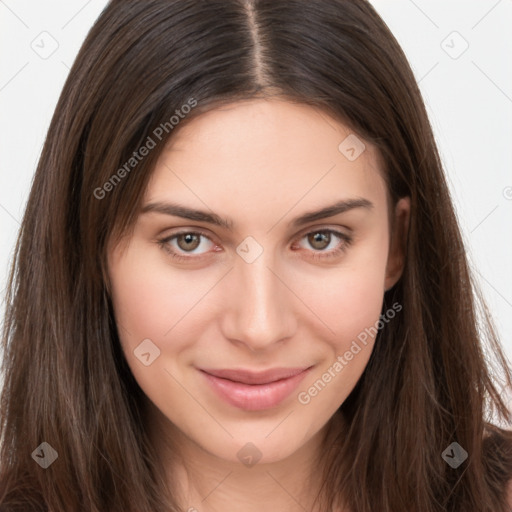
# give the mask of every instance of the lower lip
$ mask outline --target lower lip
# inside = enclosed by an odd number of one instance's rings
[[[277,406],[293,392],[304,378],[311,368],[309,368],[294,376],[267,384],[255,385],[246,384],[216,377],[205,372],[201,372],[206,378],[216,393],[228,403],[238,408],[249,411],[257,411],[270,409]]]

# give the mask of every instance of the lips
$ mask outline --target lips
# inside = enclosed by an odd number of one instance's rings
[[[201,369],[200,371],[216,394],[225,401],[238,408],[251,411],[270,409],[277,406],[294,391],[312,367],[302,367],[300,368],[278,368],[257,372],[247,370],[231,369]]]
[[[289,378],[299,374],[306,370],[308,368],[277,368],[275,369],[271,369],[260,372],[255,372],[236,369],[231,370],[227,369],[217,370],[213,370],[207,369],[201,370],[213,376],[224,379],[245,384],[257,384],[255,385],[268,384],[283,379]]]

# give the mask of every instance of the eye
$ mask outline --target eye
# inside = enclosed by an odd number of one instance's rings
[[[218,246],[205,233],[198,231],[183,231],[158,240],[158,244],[175,260],[180,261],[186,261],[196,259],[205,255],[212,250],[219,251]],[[337,257],[344,253],[348,247],[352,242],[352,238],[345,233],[330,229],[323,229],[309,232],[302,236],[299,240],[306,240],[306,242],[313,251],[309,251],[313,259],[324,259]]]
[[[315,259],[326,258],[333,258],[339,256],[346,251],[352,242],[352,237],[340,231],[329,229],[310,231],[300,238],[300,241],[305,240],[307,245],[314,249],[311,256]]]
[[[183,231],[158,240],[158,244],[176,260],[188,260],[198,256],[200,257],[216,246],[212,240],[205,234],[201,232],[191,231]],[[192,256],[187,256],[183,254],[189,254]],[[203,243],[204,239],[208,242]],[[201,252],[201,248],[206,250],[202,251]]]

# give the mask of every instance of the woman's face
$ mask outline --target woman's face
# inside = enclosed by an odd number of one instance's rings
[[[369,359],[386,289],[400,279],[401,267],[400,225],[406,229],[408,202],[402,199],[391,213],[396,219],[396,237],[391,235],[386,187],[375,148],[357,138],[348,128],[313,108],[273,99],[241,102],[203,114],[181,128],[159,159],[147,189],[141,212],[128,242],[111,248],[109,262],[113,302],[122,348],[135,378],[155,408],[192,442],[219,458],[230,460],[272,462],[291,455],[318,434],[353,389]],[[334,206],[325,216],[315,213]]]

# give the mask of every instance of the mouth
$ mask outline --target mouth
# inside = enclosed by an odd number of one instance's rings
[[[257,372],[245,370],[232,369],[200,369],[210,386],[218,396],[228,403],[240,409],[251,411],[267,410],[276,407],[292,393],[312,368],[311,366],[298,368],[278,368]]]

